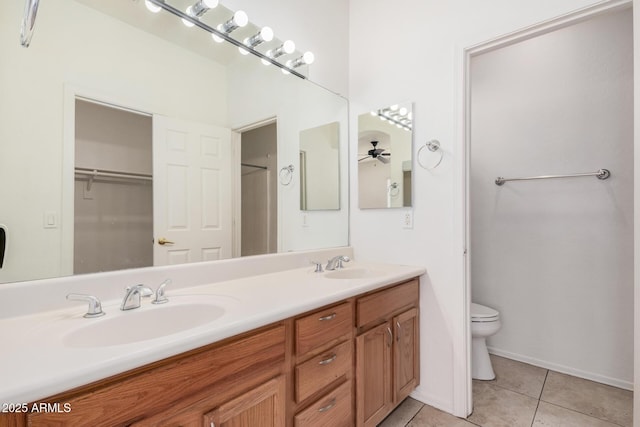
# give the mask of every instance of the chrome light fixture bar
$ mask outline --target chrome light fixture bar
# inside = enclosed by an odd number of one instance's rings
[[[216,28],[212,27],[174,7],[168,4],[163,0],[145,0],[145,3],[154,5],[161,8],[177,17],[189,22],[198,27],[208,32],[212,35],[230,43],[235,46],[246,50],[263,60],[280,68],[281,69],[302,79],[307,79],[304,75],[291,69],[275,60],[271,57],[260,52],[231,37],[227,33]]]
[[[390,107],[373,111],[371,111],[371,115],[376,116],[383,120],[385,120],[392,124],[394,124],[398,127],[405,130],[410,131],[412,130],[412,118],[410,113],[407,108],[403,107],[399,109],[398,106],[395,105]]]

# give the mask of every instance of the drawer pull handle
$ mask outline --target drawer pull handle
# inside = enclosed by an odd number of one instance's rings
[[[400,323],[398,322],[396,322],[397,328],[398,333],[396,339],[399,343],[400,340],[400,336],[402,335],[402,328]]]
[[[332,320],[336,318],[337,314],[334,312],[329,315],[321,317],[317,320],[321,321],[325,321]]]
[[[336,404],[336,398],[333,398],[329,403],[327,406],[322,407],[318,409],[318,412],[322,413],[327,411],[333,408]]]
[[[388,337],[389,335],[388,347],[392,347],[391,346],[393,342],[393,335],[390,327],[387,327]]]
[[[326,365],[331,363],[336,360],[337,356],[338,355],[334,353],[333,355],[328,358],[322,360],[318,362],[320,366],[321,365]]]

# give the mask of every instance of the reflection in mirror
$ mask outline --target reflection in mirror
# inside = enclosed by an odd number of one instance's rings
[[[321,210],[336,210],[340,208],[339,191],[340,174],[339,169],[339,122],[334,122],[325,125],[300,131],[300,209],[304,211]]]
[[[412,206],[412,103],[394,105],[376,110],[360,115],[358,119],[358,184],[359,208],[399,208]]]
[[[275,177],[281,168],[291,165],[299,171],[299,132],[338,121],[341,159],[347,157],[347,100],[306,80],[283,74],[277,66],[264,66],[255,55],[240,56],[237,47],[212,42],[210,34],[197,28],[188,28],[172,15],[149,13],[141,1],[75,0],[38,10],[38,35],[27,50],[21,47],[16,34],[23,11],[18,2],[2,2],[0,9],[0,53],[6,66],[0,84],[0,110],[5,118],[0,129],[0,180],[7,184],[0,187],[0,223],[6,237],[3,263],[0,267],[0,283],[70,275],[75,273],[221,259],[244,254],[282,252],[348,245],[347,182],[340,181],[340,211],[305,212],[304,221],[300,209],[300,182],[296,175],[288,186],[272,185],[268,234],[260,249],[251,249],[242,227],[242,176],[248,169],[240,163],[255,163]],[[275,125],[277,153],[246,162],[241,155],[245,131],[268,123]],[[144,121],[141,145],[123,146],[128,121]],[[101,106],[108,109],[87,120],[87,126],[75,121]],[[263,52],[277,48],[281,41],[275,39],[255,47]],[[236,31],[242,40],[257,31],[249,25]],[[125,187],[117,204],[106,196]],[[145,254],[126,254],[138,245],[146,246]],[[194,2],[175,0],[176,6],[183,10]],[[111,163],[111,150],[120,150],[118,163]],[[341,162],[338,175],[347,176],[347,162]],[[122,238],[141,235],[134,245]],[[148,215],[151,188],[152,216]],[[205,19],[217,18],[212,11]],[[124,255],[116,263],[114,254]]]

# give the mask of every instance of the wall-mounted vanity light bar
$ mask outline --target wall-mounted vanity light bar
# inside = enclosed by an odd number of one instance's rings
[[[250,53],[260,58],[265,65],[274,65],[278,67],[286,74],[292,74],[303,79],[307,77],[295,70],[299,66],[311,64],[315,59],[313,53],[307,52],[298,58],[288,60],[283,63],[275,59],[285,55],[295,53],[295,44],[289,40],[283,42],[281,46],[263,53],[254,48],[265,42],[273,41],[274,35],[270,27],[264,27],[254,35],[246,38],[242,41],[237,40],[229,35],[236,29],[246,26],[249,22],[247,15],[242,11],[237,11],[225,22],[213,27],[203,22],[199,18],[209,10],[218,6],[218,0],[199,0],[191,6],[184,12],[162,0],[145,0],[145,5],[150,11],[156,13],[163,9],[181,19],[184,24],[189,27],[196,26],[210,33],[213,39],[218,42],[226,41],[237,47],[243,55]]]
[[[408,131],[412,131],[412,113],[405,107],[400,107],[397,105],[392,105],[392,106],[377,110],[371,111],[371,115],[378,116],[381,120],[385,120],[392,124],[396,125],[397,127]]]

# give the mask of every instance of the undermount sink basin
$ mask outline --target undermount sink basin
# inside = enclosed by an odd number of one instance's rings
[[[107,315],[97,319],[86,319],[87,324],[66,334],[63,339],[64,344],[69,347],[81,348],[100,347],[127,344],[158,338],[198,327],[214,321],[222,316],[226,310],[219,305],[207,303],[196,303],[172,304],[171,299],[166,305],[148,306],[124,312],[119,312],[111,316]]]
[[[346,268],[342,269],[331,271],[325,273],[325,278],[334,279],[355,279],[370,278],[375,277],[380,275],[380,273],[369,269],[363,268]]]

